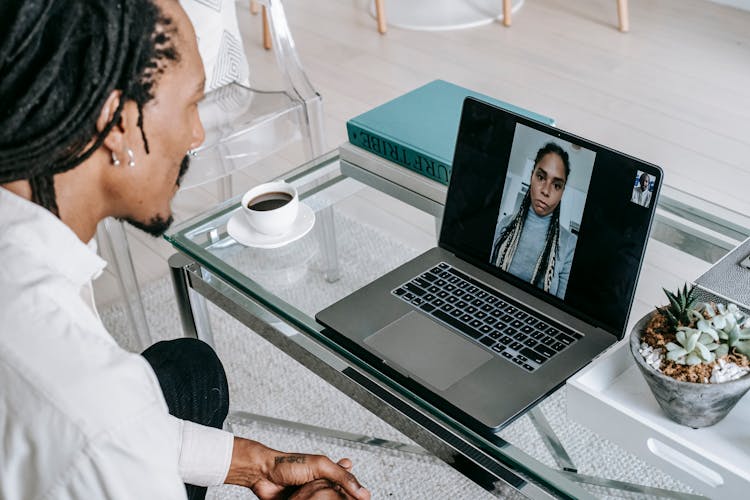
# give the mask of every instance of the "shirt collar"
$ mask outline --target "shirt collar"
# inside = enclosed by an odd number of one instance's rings
[[[541,216],[537,214],[536,213],[532,207],[528,207],[528,214],[531,219],[534,220],[542,222],[548,222],[550,221],[553,214],[551,211],[551,213],[544,216]]]
[[[82,242],[71,228],[47,210],[36,204],[18,196],[0,186],[0,248],[9,246],[19,248],[39,260],[41,264],[65,276],[77,286],[81,286],[98,277],[107,263],[97,255],[97,246],[93,239],[87,244]]]

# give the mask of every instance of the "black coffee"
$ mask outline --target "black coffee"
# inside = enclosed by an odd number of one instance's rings
[[[259,211],[267,211],[277,209],[285,205],[291,201],[292,197],[289,193],[283,192],[272,192],[268,193],[265,193],[258,196],[249,201],[247,207],[252,210]]]

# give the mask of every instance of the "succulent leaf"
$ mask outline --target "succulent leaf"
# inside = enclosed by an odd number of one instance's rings
[[[673,326],[677,326],[678,324],[678,320],[670,310],[666,309],[664,310],[665,314],[667,318],[669,324]]]
[[[737,341],[739,342],[735,343],[733,347],[734,347],[735,351],[746,356],[750,357],[750,341]]]
[[[691,353],[686,358],[685,364],[689,365],[690,366],[696,365],[702,363],[703,361],[697,354]]]
[[[684,346],[686,341],[686,333],[684,329],[680,329],[676,334],[676,340],[677,340],[679,344]]]
[[[728,336],[728,343],[730,346],[734,346],[739,340],[740,333],[739,328],[735,326],[733,329],[726,331]]]
[[[666,344],[666,347],[668,351],[672,351],[678,349],[683,349],[681,346],[672,342],[670,342]]]
[[[685,363],[680,363],[681,358],[682,358],[688,353],[682,348],[678,348],[678,349],[670,351],[666,354],[666,358],[669,360],[682,364],[684,364]]]
[[[695,292],[694,286],[689,289],[685,283],[682,289],[678,289],[676,294],[663,288],[663,290],[669,301],[669,305],[665,309],[665,314],[670,325],[675,326],[681,325],[685,326],[691,323],[691,311],[695,302],[694,296]]]
[[[712,319],[712,323],[715,328],[720,330],[724,330],[727,326],[727,322],[723,314],[722,315],[718,315],[716,316]]]
[[[702,360],[711,361],[713,356],[712,354],[705,345],[700,343],[696,343],[695,348],[697,348],[697,351]]]
[[[733,314],[729,312],[728,312],[723,316],[726,322],[726,326],[723,328],[728,329],[729,329],[733,328],[738,325],[737,320]]]
[[[719,342],[719,338],[717,333],[712,330],[709,332],[701,332],[699,342],[700,342],[706,345],[710,344],[713,342]]]
[[[679,301],[675,294],[663,288],[663,290],[667,296],[671,306],[674,310],[679,309]]]
[[[700,332],[696,331],[689,332],[685,345],[684,343],[685,348],[689,353],[695,350],[698,344]]]

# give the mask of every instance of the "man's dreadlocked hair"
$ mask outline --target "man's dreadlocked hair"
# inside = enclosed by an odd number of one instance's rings
[[[491,256],[491,262],[505,271],[508,271],[518,246],[531,203],[531,189],[529,189],[522,201],[518,211],[510,222],[503,230],[497,242],[494,246]],[[552,215],[545,241],[544,248],[537,261],[530,281],[533,285],[542,287],[544,291],[549,292],[554,274],[554,270],[559,249],[560,225],[560,205],[559,202]],[[557,154],[562,159],[565,169],[566,181],[570,174],[569,154],[557,144],[550,142],[538,150],[534,163],[534,169],[544,157],[550,153]]]
[[[171,22],[151,0],[1,0],[0,5],[0,183],[29,179],[33,201],[58,215],[53,176],[72,169],[86,160],[99,148],[110,131],[119,121],[124,103],[130,99],[137,104],[139,112],[138,124],[148,153],[148,145],[143,129],[143,107],[153,96],[154,85],[166,62],[178,60],[179,56],[170,37],[175,32]],[[101,132],[97,132],[96,121],[107,98],[115,88],[123,93],[112,119]]]

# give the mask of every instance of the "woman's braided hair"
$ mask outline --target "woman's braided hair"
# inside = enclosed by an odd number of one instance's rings
[[[502,269],[508,271],[518,246],[531,203],[531,189],[529,189],[522,201],[518,211],[510,222],[503,230],[493,249],[491,256],[491,262]],[[553,212],[545,240],[544,247],[536,263],[530,282],[536,286],[540,286],[546,292],[550,291],[559,248],[560,228],[560,203]],[[564,162],[566,180],[570,174],[569,154],[557,144],[550,142],[538,150],[534,163],[535,168],[548,153],[557,154]]]
[[[137,104],[139,112],[138,124],[148,153],[148,144],[143,129],[143,107],[153,96],[154,85],[166,62],[178,60],[179,56],[171,39],[174,29],[171,22],[151,0],[1,0],[0,5],[0,184],[28,178],[32,191],[32,200],[58,216],[53,176],[72,169],[86,160],[99,148],[110,131],[119,121],[124,103],[131,100]],[[106,99],[115,88],[121,91],[120,101],[111,121],[98,133],[96,123]]]

